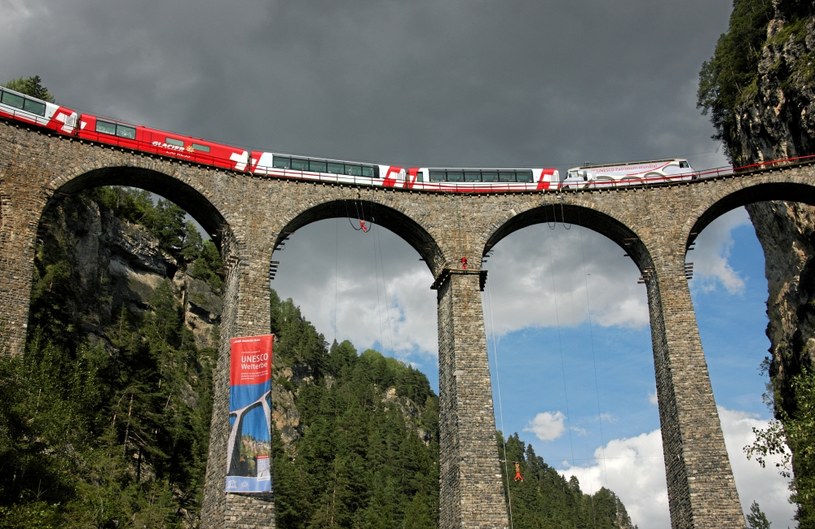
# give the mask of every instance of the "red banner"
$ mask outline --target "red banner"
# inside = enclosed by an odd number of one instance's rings
[[[232,338],[230,342],[231,348],[231,359],[230,386],[264,383],[271,378],[272,350],[273,335],[266,335]]]

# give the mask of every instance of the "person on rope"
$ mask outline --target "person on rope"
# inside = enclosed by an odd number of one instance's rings
[[[462,257],[460,260],[461,266],[462,264],[462,269],[465,270],[467,269],[468,262],[467,257]]]
[[[360,229],[363,233],[367,233],[368,232],[370,228],[367,225],[365,220],[361,219],[359,219],[359,223]]]
[[[517,461],[514,462],[515,468],[515,472],[514,481],[524,481],[524,479],[521,474],[520,469],[520,463]]]

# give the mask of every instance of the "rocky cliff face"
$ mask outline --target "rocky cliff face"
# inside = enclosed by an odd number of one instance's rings
[[[158,240],[143,226],[124,221],[85,196],[79,195],[66,198],[47,210],[41,224],[39,261],[46,266],[57,257],[72,263],[71,283],[75,293],[65,299],[66,309],[86,332],[105,340],[103,328],[118,318],[122,308],[137,316],[149,308],[151,299],[159,284],[166,280],[170,280],[177,299],[183,310],[184,323],[192,332],[198,348],[217,348],[217,332],[222,306],[221,296],[205,282],[190,276],[175,257],[160,249]]]
[[[755,87],[745,88],[753,93],[736,110],[736,132],[724,136],[732,138],[727,147],[736,165],[815,154],[815,16],[811,2],[796,0],[773,0],[773,18],[768,23],[765,45],[759,52],[758,75]],[[815,208],[797,203],[767,202],[751,205],[747,208],[765,253],[769,292],[768,303],[769,324],[767,332],[771,342],[771,359],[770,374],[782,404],[789,404],[789,378],[800,372],[804,365],[815,367]]]

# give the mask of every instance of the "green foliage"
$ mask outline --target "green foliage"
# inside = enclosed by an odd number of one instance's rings
[[[47,88],[42,85],[42,81],[38,74],[30,77],[23,77],[11,80],[4,85],[6,87],[16,91],[22,93],[50,102],[54,102],[54,98],[48,90]]]
[[[704,114],[709,114],[717,133],[715,138],[724,140],[725,146],[734,145],[737,113],[740,105],[752,99],[756,92],[757,67],[762,47],[766,37],[766,29],[773,12],[772,0],[734,0],[729,30],[720,36],[713,57],[709,60],[704,62],[700,72],[697,96],[697,104]],[[728,151],[732,158],[732,152]]]
[[[771,525],[764,512],[760,508],[758,502],[754,500],[751,505],[750,513],[746,515],[747,525],[747,529],[770,529]]]
[[[547,465],[542,458],[536,455],[531,445],[526,446],[515,433],[507,438],[505,445],[499,432],[498,437],[499,448],[505,456],[505,462],[501,470],[514,528],[567,529],[599,528],[606,529],[630,529],[634,527],[621,501],[612,491],[602,488],[593,495],[582,494],[578,480],[573,476],[567,481],[553,468]],[[515,481],[515,462],[519,463],[523,481]]]
[[[96,196],[104,209],[106,201],[139,217],[178,226],[178,216],[174,206],[155,204],[142,192],[104,189],[71,198],[60,209],[63,219],[50,210],[46,212],[37,249],[28,342],[24,356],[0,359],[0,516],[0,529],[15,527],[195,527],[200,504],[208,446],[212,393],[211,382],[215,351],[197,349],[184,321],[168,280],[158,286],[143,316],[138,317],[122,309],[115,321],[90,326],[79,318],[78,305],[101,306],[106,294],[99,289],[80,295],[75,265],[67,248],[70,238],[50,233],[63,225],[80,229],[86,223],[76,215],[88,208],[72,205]],[[171,248],[179,231],[158,229],[154,231]]]
[[[303,317],[290,300],[282,301],[272,292],[272,322],[278,337],[275,347],[276,374],[289,369],[297,379],[295,404],[300,414],[302,437],[286,450],[275,440],[274,478],[278,527],[290,529],[428,527],[437,526],[438,505],[438,405],[426,379],[412,368],[370,349],[359,355],[349,342],[334,343],[327,352],[324,340]]]
[[[754,458],[764,467],[769,456],[779,456],[782,462],[775,464],[783,476],[792,478],[792,495],[790,499],[798,505],[796,516],[800,527],[815,527],[815,449],[815,373],[806,369],[791,380],[793,404],[789,409],[776,409],[779,419],[770,421],[767,429],[753,429],[756,436],[754,443],[744,448],[748,458]]]
[[[211,240],[207,240],[198,247],[190,245],[186,245],[181,251],[187,250],[183,257],[188,260],[195,254],[187,270],[189,275],[193,277],[204,281],[216,292],[220,292],[223,286],[223,281],[221,277],[223,268],[223,263],[219,251],[216,246]],[[194,240],[194,236],[188,236],[185,241]],[[192,252],[194,247],[197,251],[197,254]],[[197,235],[197,229],[193,232]],[[188,229],[192,227],[188,224]]]

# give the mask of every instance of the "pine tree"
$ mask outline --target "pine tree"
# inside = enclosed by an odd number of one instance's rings
[[[758,502],[754,500],[751,505],[750,509],[750,513],[746,515],[747,525],[748,529],[770,529],[771,524],[764,513],[760,508]]]
[[[42,100],[50,102],[54,102],[54,98],[45,86],[42,85],[42,81],[39,75],[35,75],[30,77],[23,77],[11,80],[4,85],[6,87]]]

